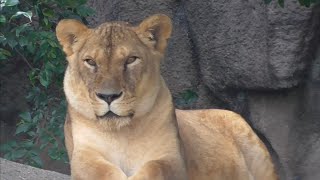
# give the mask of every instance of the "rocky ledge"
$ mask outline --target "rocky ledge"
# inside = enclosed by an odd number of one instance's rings
[[[0,158],[0,179],[3,180],[54,180],[70,180],[70,178],[68,175],[62,174],[55,172],[41,169],[22,164],[17,163]]]

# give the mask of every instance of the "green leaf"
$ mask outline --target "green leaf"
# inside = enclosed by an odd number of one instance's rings
[[[31,156],[31,160],[34,162],[36,166],[41,168],[42,166],[43,168],[43,163],[40,157],[38,155],[36,156]]]
[[[61,3],[61,6],[65,6],[73,8],[75,8],[86,3],[88,1],[86,0],[58,0],[59,3]]]
[[[58,142],[54,139],[53,144],[53,149],[54,147],[57,151],[58,150],[58,146],[59,146]]]
[[[30,42],[27,40],[29,39],[23,36],[22,36],[17,40],[19,41],[19,45],[22,47],[27,46]]]
[[[0,15],[0,23],[5,23],[6,21],[6,17],[4,15]]]
[[[186,101],[187,104],[189,104],[197,100],[198,99],[198,95],[193,91],[191,90],[187,90],[185,91],[181,94],[182,98]]]
[[[39,123],[39,122],[43,117],[42,113],[40,112],[36,115],[35,115],[33,119],[33,123]]]
[[[52,40],[48,40],[48,44],[49,42],[50,46],[55,47],[59,47],[57,41]]]
[[[4,155],[5,160],[6,159],[9,160],[15,160],[13,156],[12,155],[12,151],[8,152]]]
[[[45,147],[49,144],[46,142],[44,143],[42,143],[40,147],[41,151],[42,150],[45,148],[47,148]]]
[[[38,156],[40,152],[39,150],[40,149],[34,148],[30,150],[29,153],[31,156]]]
[[[284,8],[284,0],[278,0],[279,5],[283,8]]]
[[[11,52],[7,50],[0,48],[0,60],[2,60],[7,59],[7,58],[12,56]]]
[[[13,140],[6,143],[13,148],[17,147],[18,145],[16,141]]]
[[[300,5],[304,6],[304,0],[298,0],[300,4]]]
[[[25,24],[24,24],[20,26],[15,29],[16,33],[16,37],[19,37],[21,32],[22,32],[26,31],[28,26],[31,26],[27,23]]]
[[[32,137],[36,136],[37,134],[33,131],[28,131],[27,134]]]
[[[41,129],[40,128],[39,133],[41,136],[41,143],[48,143],[50,139],[50,135],[47,135],[49,134],[45,131]]]
[[[12,147],[8,144],[7,143],[5,144],[0,144],[0,152],[7,152],[12,151]]]
[[[76,8],[76,10],[77,14],[81,16],[81,17],[85,17],[90,16],[96,13],[95,12],[92,8],[91,8],[84,5],[82,5]]]
[[[45,68],[47,71],[51,71],[50,72],[55,70],[57,68],[54,66],[55,65],[50,62],[48,62],[45,64]]]
[[[46,39],[44,41],[43,39],[40,43],[40,46],[37,52],[36,58],[39,58],[36,60],[41,60],[46,61],[49,59],[45,58],[47,57],[43,58],[51,48],[49,44]]]
[[[57,56],[56,55],[54,51],[50,51],[49,56],[51,59],[56,59]],[[52,71],[56,71],[57,69],[56,68]]]
[[[21,133],[24,133],[28,131],[33,125],[34,124],[28,123],[25,123],[18,125],[15,133],[17,135]]]
[[[304,1],[304,5],[307,7],[310,7],[311,2],[309,1],[311,0],[302,0]]]
[[[49,23],[49,22],[47,18],[43,18],[43,22],[44,22],[47,27]]]
[[[55,148],[51,148],[48,150],[48,154],[50,158],[54,160],[58,160],[59,156],[57,152],[57,149]]]
[[[52,116],[56,115],[57,111],[55,110],[53,110],[51,114],[52,114]]]
[[[271,0],[264,0],[265,4],[268,4],[273,1]]]
[[[50,82],[51,76],[48,70],[44,70],[46,71],[42,71],[40,74],[40,79],[39,77],[40,82],[43,86],[47,88],[49,86]]]
[[[20,147],[29,148],[33,147],[34,146],[33,141],[29,140],[25,140],[27,141],[24,141],[20,143]]]
[[[16,159],[22,158],[22,157],[26,155],[27,151],[26,149],[18,149],[20,150],[13,151],[12,154],[13,158]]]
[[[11,16],[10,20],[17,17],[22,15],[28,18],[31,23],[32,21],[32,12],[30,11],[25,12],[21,11],[16,12],[14,15]]]
[[[29,79],[32,84],[35,84],[35,82],[37,78],[38,73],[38,69],[34,69],[30,71],[28,75]],[[29,99],[29,97],[35,95],[32,93],[31,95],[29,92],[29,96],[28,94],[27,99]]]
[[[13,49],[18,43],[15,38],[7,38],[7,42],[9,46]]]
[[[179,97],[175,99],[175,103],[179,105],[186,105],[194,103],[198,98],[198,97],[197,93],[191,90],[186,90],[181,93],[180,92],[180,97]]]
[[[32,54],[34,54],[36,49],[36,46],[31,42],[29,43],[28,43],[27,47],[27,51],[31,53]]]
[[[52,17],[54,16],[54,11],[52,9],[44,8],[42,11],[43,15],[51,18]]]
[[[25,121],[29,122],[33,121],[32,120],[30,112],[24,112],[19,115],[20,117],[21,118]]]
[[[0,43],[4,45],[5,45],[5,41],[8,39],[3,35],[0,35]]]
[[[19,0],[6,0],[5,3],[4,7],[5,6],[14,6],[18,4],[19,2]]]

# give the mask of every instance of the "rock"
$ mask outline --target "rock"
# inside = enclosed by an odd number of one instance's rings
[[[294,124],[298,121],[298,117],[299,111],[296,110],[300,108],[299,102],[302,98],[301,96],[304,89],[298,88],[293,90],[287,91],[280,93],[268,93],[254,92],[250,93],[248,100],[249,100],[249,105],[248,109],[250,112],[251,125],[261,133],[271,144],[276,154],[277,155],[272,154],[275,161],[279,161],[279,167],[281,167],[280,173],[282,178],[280,179],[285,179],[284,177],[291,179],[294,175],[293,169],[289,168],[292,158],[296,155],[291,153],[292,145],[295,146],[298,142],[295,140],[290,142],[294,129]]]
[[[318,48],[316,56],[311,66],[310,79],[307,83],[305,89],[303,102],[301,104],[299,118],[292,130],[292,135],[290,140],[289,138],[289,142],[297,142],[292,144],[291,151],[293,161],[291,162],[293,165],[292,169],[297,171],[298,175],[307,180],[320,179],[320,116],[320,47],[318,44]],[[317,36],[320,41],[320,31],[318,31],[319,36]]]
[[[51,171],[48,171],[36,168],[26,165],[17,163],[0,158],[0,179],[3,180],[70,180],[70,177],[66,175]]]
[[[120,1],[109,1],[93,0],[89,0],[88,5],[92,7],[96,10],[96,14],[91,18],[88,19],[91,25],[97,25],[107,21],[124,21],[129,22],[133,24],[138,24],[140,21],[149,16],[156,13],[163,13],[168,15],[172,17],[172,15],[175,11],[178,4],[177,2],[168,0],[141,1],[130,1],[126,0]]]
[[[274,92],[249,92],[249,107],[251,123],[254,128],[259,130],[268,140],[272,145],[272,147],[276,155],[279,160],[281,172],[283,179],[305,179],[307,180],[320,179],[320,174],[319,170],[320,166],[320,108],[320,73],[319,69],[320,59],[320,46],[318,49],[315,61],[312,63],[310,71],[310,79],[306,81],[306,85],[301,85],[298,87],[276,93]]]
[[[190,1],[186,0],[185,4],[191,32],[194,36],[192,38],[197,47],[201,72],[202,77],[205,83],[211,90],[216,92],[221,90],[230,89],[279,89],[297,86],[301,81],[308,62],[305,58],[309,46],[307,46],[314,34],[311,33],[312,29],[311,18],[311,10],[300,6],[297,2],[288,1],[285,8],[281,8],[276,2],[270,5],[266,5],[261,1],[204,1]]]

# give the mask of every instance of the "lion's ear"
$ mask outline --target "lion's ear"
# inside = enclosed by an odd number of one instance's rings
[[[156,14],[142,21],[140,24],[136,29],[136,31],[139,36],[142,40],[146,44],[151,47],[162,53],[164,53],[165,50],[167,45],[167,40],[170,38],[172,30],[172,24],[171,20],[168,16],[161,14]]]
[[[64,19],[66,20],[61,20],[58,24],[56,28],[56,35],[58,40],[62,46],[63,47],[63,51],[65,52],[67,56],[69,56],[73,54],[72,46],[82,34],[88,30],[88,29],[85,25],[80,22],[76,20],[68,19]]]

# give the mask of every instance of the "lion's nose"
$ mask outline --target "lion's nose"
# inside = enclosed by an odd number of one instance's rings
[[[112,101],[113,101],[119,98],[122,94],[122,92],[118,93],[120,94],[106,94],[96,93],[97,97],[98,97],[106,102],[110,105]]]

